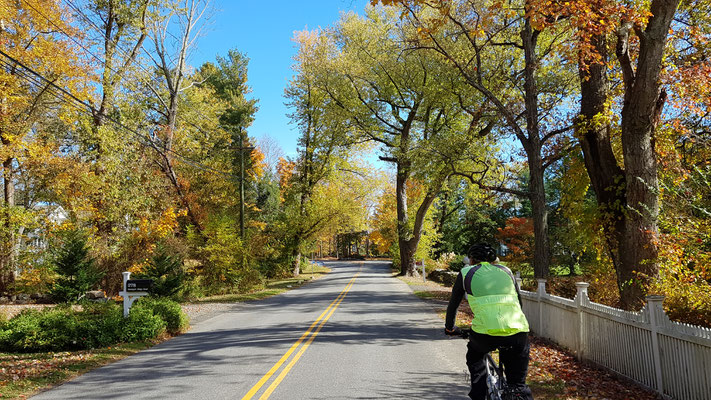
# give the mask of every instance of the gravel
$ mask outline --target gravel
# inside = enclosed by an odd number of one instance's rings
[[[237,307],[240,303],[201,303],[197,304],[185,304],[181,305],[182,309],[188,316],[190,321],[190,325],[194,326],[199,323],[209,319],[222,313],[230,311]]]

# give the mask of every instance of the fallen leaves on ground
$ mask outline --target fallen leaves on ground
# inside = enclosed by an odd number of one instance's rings
[[[578,362],[572,355],[554,344],[536,337],[531,337],[531,346],[528,382],[532,389],[536,399],[557,399],[576,400],[580,399],[601,400],[653,400],[662,399],[656,393],[645,389],[632,382],[621,379],[609,372],[595,367]]]
[[[23,398],[37,391],[63,382],[85,371],[125,357],[158,342],[152,341],[146,341],[107,347],[103,349],[39,353],[0,353],[0,398]]]
[[[41,376],[55,371],[64,368],[69,365],[87,361],[92,355],[86,352],[58,352],[56,353],[28,354],[24,355],[6,355],[0,356],[0,385],[2,385],[22,379]]]

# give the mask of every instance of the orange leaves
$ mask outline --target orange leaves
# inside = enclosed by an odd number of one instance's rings
[[[507,260],[514,263],[522,263],[530,260],[533,253],[533,241],[534,237],[533,228],[533,222],[531,218],[516,217],[512,217],[507,220],[505,228],[498,228],[497,239],[509,248],[510,254],[506,256]]]

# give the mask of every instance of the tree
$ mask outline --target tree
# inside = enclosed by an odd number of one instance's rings
[[[252,91],[247,85],[247,69],[248,59],[236,50],[229,50],[227,58],[217,57],[217,67],[209,63],[203,65],[203,74],[206,75],[207,82],[215,91],[219,98],[228,104],[220,116],[221,127],[229,131],[231,135],[229,146],[232,153],[233,171],[240,170],[240,175],[234,178],[238,180],[237,185],[240,189],[240,227],[241,237],[244,238],[245,198],[244,190],[245,184],[245,168],[249,168],[249,165],[245,166],[245,158],[251,161],[251,157],[247,157],[250,147],[245,130],[251,123],[257,110],[255,99],[247,100],[246,95]]]
[[[154,6],[150,0],[110,0],[108,1],[92,1],[88,8],[95,13],[96,19],[84,13],[79,9],[73,9],[80,18],[80,22],[89,30],[98,29],[100,36],[99,43],[103,44],[103,55],[101,77],[101,98],[93,116],[95,129],[105,125],[107,116],[115,105],[115,97],[123,80],[133,65],[142,49],[144,41],[148,36],[148,22],[150,7]]]
[[[329,105],[335,115],[341,115],[353,134],[353,142],[369,142],[379,144],[383,153],[379,159],[392,163],[396,170],[396,200],[397,208],[399,262],[402,274],[416,275],[413,257],[418,247],[428,212],[446,180],[453,172],[454,167],[486,153],[479,139],[487,128],[479,116],[470,116],[461,112],[456,92],[459,83],[437,56],[408,50],[406,40],[411,34],[393,11],[368,8],[365,18],[354,15],[346,15],[332,32],[323,32],[318,62],[314,70],[316,86],[328,96]],[[417,203],[408,204],[408,188],[411,181],[421,185],[424,194]]]
[[[578,29],[581,84],[581,108],[576,129],[585,157],[586,167],[600,207],[604,214],[604,227],[611,258],[616,268],[622,307],[632,309],[641,305],[650,282],[658,273],[658,168],[654,145],[654,139],[667,98],[667,93],[661,82],[666,47],[671,24],[680,1],[654,0],[647,7],[627,6],[614,1],[593,1],[579,2],[572,7],[555,10],[560,14],[569,15]],[[611,137],[614,127],[610,102],[610,79],[608,75],[608,37],[614,34],[616,41],[615,53],[622,75],[622,106],[618,113],[623,163],[619,162],[613,149]]]
[[[322,217],[312,214],[309,205],[317,185],[328,177],[337,162],[347,158],[344,150],[347,128],[337,114],[325,111],[339,111],[329,107],[326,94],[315,87],[313,71],[315,66],[314,51],[321,51],[313,45],[320,38],[309,34],[302,34],[299,38],[302,44],[297,58],[300,62],[296,67],[298,74],[292,81],[286,91],[286,96],[289,101],[288,105],[294,110],[290,116],[293,122],[297,124],[301,132],[299,140],[299,158],[292,164],[293,169],[288,172],[291,178],[282,173],[282,179],[290,183],[285,189],[286,197],[287,211],[293,213],[295,225],[289,241],[294,263],[293,273],[298,276],[300,259],[304,242],[318,231],[319,226],[323,221]]]
[[[478,2],[470,1],[407,0],[382,2],[387,4],[396,3],[403,7],[408,22],[418,29],[417,47],[440,54],[458,71],[464,81],[485,99],[485,103],[502,121],[500,128],[514,135],[523,149],[530,177],[527,190],[487,185],[467,174],[473,182],[496,191],[518,195],[529,200],[532,204],[534,232],[536,237],[533,258],[534,272],[537,277],[547,277],[550,261],[550,245],[548,241],[548,211],[546,203],[544,179],[546,169],[565,154],[569,146],[565,133],[572,130],[565,102],[574,81],[567,68],[559,68],[567,61],[555,50],[563,46],[567,38],[564,32],[537,23],[531,17],[529,1],[509,2],[494,1]]]
[[[201,231],[201,224],[187,191],[188,189],[176,173],[173,160],[175,156],[173,149],[178,122],[179,105],[181,93],[194,85],[186,76],[188,56],[200,34],[210,4],[210,0],[186,0],[177,4],[170,4],[161,17],[156,19],[151,29],[151,33],[157,59],[153,60],[164,84],[161,92],[149,85],[160,105],[159,114],[163,117],[162,132],[159,145],[154,144],[153,147],[161,158],[160,168],[171,183],[191,222],[197,230]],[[177,18],[177,23],[181,29],[177,36],[168,31],[174,21],[173,17]]]
[[[2,239],[0,250],[0,291],[7,290],[7,286],[14,281],[15,275],[18,235],[22,235],[23,227],[13,215],[17,215],[16,187],[18,180],[18,157],[23,156],[23,148],[33,141],[32,129],[39,121],[62,114],[62,110],[57,111],[58,100],[51,83],[39,82],[23,66],[28,67],[50,78],[52,83],[66,85],[73,88],[78,86],[77,78],[82,77],[84,71],[69,40],[78,38],[78,32],[60,18],[66,11],[54,1],[39,0],[32,2],[13,2],[5,4],[0,9],[0,49],[4,53],[0,58],[0,140],[2,144],[3,204],[0,213],[0,232]],[[67,37],[54,34],[56,29],[66,32]]]
[[[54,262],[55,266],[55,271],[59,276],[56,281],[52,290],[52,296],[57,300],[63,302],[75,301],[87,291],[93,288],[100,280],[103,274],[95,268],[94,260],[90,256],[86,236],[82,233],[78,231],[70,231],[65,234],[62,245],[59,249]]]
[[[435,254],[454,253],[462,255],[466,254],[472,243],[486,242],[496,249],[499,245],[496,236],[498,229],[503,227],[507,218],[515,214],[516,210],[511,210],[511,199],[495,197],[488,190],[482,189],[475,185],[468,185],[467,180],[455,175],[450,180],[447,187],[440,196],[436,205],[437,210],[434,216],[439,236]]]

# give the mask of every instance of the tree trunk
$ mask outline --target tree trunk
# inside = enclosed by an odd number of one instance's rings
[[[412,264],[412,258],[414,251],[410,249],[409,240],[412,234],[409,228],[409,223],[407,197],[407,187],[406,187],[410,172],[409,170],[410,164],[409,160],[404,159],[405,155],[409,149],[409,131],[403,129],[401,133],[400,150],[402,155],[398,160],[396,167],[396,204],[397,226],[398,242],[400,253],[400,266],[401,270],[400,275],[412,275],[411,272],[415,270]]]
[[[610,125],[599,120],[605,114],[609,91],[606,62],[608,58],[608,52],[605,36],[593,36],[593,46],[601,59],[600,63],[580,55],[584,65],[580,65],[581,89],[581,109],[576,128],[576,135],[579,139],[587,172],[595,193],[604,233],[610,257],[619,278],[625,274],[620,255],[620,247],[625,237],[626,203],[626,188],[624,171],[619,165],[612,148],[610,137]],[[622,280],[618,278],[618,288],[620,289]]]
[[[625,100],[622,111],[622,141],[626,179],[627,213],[624,236],[620,250],[622,267],[618,279],[621,290],[621,304],[623,308],[634,309],[642,306],[648,286],[658,273],[658,229],[657,222],[659,212],[657,166],[654,145],[654,133],[666,99],[666,93],[661,89],[660,76],[664,51],[671,22],[678,6],[680,0],[653,0],[650,11],[652,15],[644,32],[640,37],[639,52],[636,71],[625,74]],[[624,69],[631,64],[624,51],[617,54]],[[623,51],[628,45],[622,41]]]
[[[604,36],[594,36],[592,44],[602,59],[599,63],[580,57],[589,67],[581,67],[581,114],[576,128],[583,152],[586,166],[602,214],[604,230],[612,261],[615,266],[622,309],[637,309],[642,305],[649,284],[658,272],[657,255],[658,184],[656,158],[654,147],[654,133],[665,99],[665,93],[660,90],[660,75],[663,53],[671,22],[680,0],[653,0],[651,7],[652,16],[641,38],[636,72],[633,67],[628,46],[632,24],[624,22],[618,33],[616,55],[622,67],[625,89],[621,133],[625,170],[619,167],[610,143],[609,124],[599,122],[599,116],[604,115],[608,92],[606,69],[607,47]]]
[[[414,257],[416,250],[417,243],[411,240],[404,240],[400,237],[397,242],[399,242],[401,270],[400,275],[403,276],[418,276],[414,263],[415,262]]]
[[[540,157],[540,152],[535,152],[529,158],[530,185],[529,183],[530,197],[532,207],[534,235],[534,245],[533,266],[535,278],[547,278],[549,274],[550,254],[550,245],[548,239],[548,208],[547,210],[543,173],[543,169]]]
[[[1,246],[0,263],[0,291],[4,292],[15,280],[16,275],[15,264],[15,256],[16,237],[11,220],[11,209],[15,204],[15,195],[13,163],[13,158],[9,157],[3,161],[3,207],[0,226],[5,232]],[[6,147],[10,145],[10,141],[2,136],[2,144]]]
[[[538,89],[536,81],[537,58],[536,51],[538,32],[533,30],[528,19],[526,21],[521,36],[524,49],[525,64],[524,79],[525,110],[526,114],[528,140],[521,141],[527,154],[530,177],[529,193],[532,205],[534,232],[534,254],[533,258],[534,276],[538,278],[545,278],[549,275],[550,253],[550,245],[548,239],[548,212],[547,208],[544,181],[544,168],[542,160],[542,145],[540,135],[538,108]]]
[[[297,250],[293,263],[293,268],[292,273],[294,277],[298,277],[300,273],[300,266],[301,252]]]

